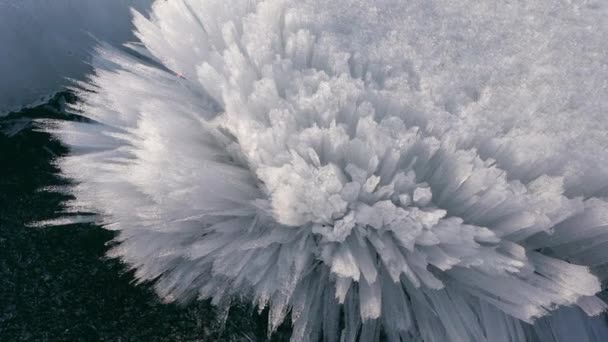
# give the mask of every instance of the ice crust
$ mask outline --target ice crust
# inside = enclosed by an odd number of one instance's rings
[[[137,54],[128,54],[103,44],[92,61],[96,74],[80,87],[82,102],[74,108],[95,123],[57,122],[49,127],[73,152],[59,163],[64,174],[76,181],[72,211],[90,210],[99,214],[99,223],[118,232],[117,245],[109,252],[133,268],[139,281],[154,280],[157,293],[168,302],[204,298],[225,309],[236,299],[253,302],[260,310],[269,307],[269,334],[289,315],[294,325],[292,341],[372,341],[384,336],[390,341],[533,341],[600,340],[608,335],[603,318],[587,318],[601,313],[607,305],[596,296],[606,275],[608,236],[608,135],[608,54],[606,43],[608,6],[600,1],[557,1],[509,2],[428,0],[414,1],[183,1],[157,1],[150,19],[136,13],[134,21],[142,46],[132,46]]]
[[[0,0],[0,116],[22,108],[46,102],[51,96],[69,84],[67,78],[83,79],[86,73],[90,73],[90,54],[99,40],[118,45],[133,39],[130,12],[131,6],[145,13],[149,10],[153,0]]]

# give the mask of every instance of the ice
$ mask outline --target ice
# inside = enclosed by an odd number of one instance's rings
[[[97,122],[88,124],[56,123],[48,128],[74,151],[58,163],[64,175],[76,181],[72,191],[79,203],[100,214],[99,222],[119,232],[118,244],[110,253],[135,269],[138,281],[155,281],[158,294],[165,300],[209,299],[223,308],[234,299],[247,300],[261,309],[269,308],[269,335],[291,314],[294,341],[337,340],[442,341],[560,341],[573,336],[605,336],[608,325],[586,315],[599,315],[606,307],[599,296],[608,265],[608,201],[606,90],[608,52],[605,45],[607,5],[591,1],[486,2],[437,0],[413,1],[192,1],[157,1],[149,18],[136,13],[134,22],[143,45],[134,54],[102,44],[93,58],[95,73],[78,94],[82,101],[74,108]],[[561,328],[570,317],[575,325],[571,332]]]
[[[98,40],[117,45],[133,40],[130,7],[147,13],[153,0],[0,0],[0,45],[2,49],[0,55],[0,116],[12,111],[46,102],[53,95],[69,84],[68,78],[78,79],[82,80],[91,69],[89,65],[91,53]]]
[[[412,196],[414,203],[421,206],[425,206],[429,204],[431,200],[432,196],[432,194],[431,190],[427,187],[420,187],[415,189]]]

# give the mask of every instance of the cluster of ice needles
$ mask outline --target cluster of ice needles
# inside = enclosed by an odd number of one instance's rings
[[[149,18],[134,11],[136,34],[142,43],[127,45],[128,51],[101,45],[94,59],[95,74],[77,88],[82,101],[74,108],[92,122],[55,122],[47,128],[72,149],[70,155],[58,161],[63,173],[75,181],[71,211],[94,211],[100,224],[117,232],[116,245],[109,253],[133,268],[138,281],[154,281],[157,293],[169,302],[205,298],[226,311],[234,301],[245,301],[269,312],[269,334],[289,316],[293,325],[292,341],[454,341],[500,341],[594,339],[608,336],[603,318],[587,318],[601,313],[607,305],[599,298],[608,260],[608,154],[605,150],[608,103],[607,6],[600,1],[558,1],[512,2],[427,0],[413,1],[170,0],[156,2]]]

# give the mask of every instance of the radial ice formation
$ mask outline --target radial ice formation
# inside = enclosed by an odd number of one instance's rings
[[[139,281],[154,280],[159,295],[168,300],[208,299],[225,309],[237,298],[268,309],[270,333],[291,315],[294,341],[371,341],[383,336],[392,341],[520,341],[526,338],[551,339],[523,326],[561,306],[578,306],[591,315],[600,314],[606,305],[595,296],[601,289],[602,266],[608,261],[608,208],[605,173],[591,171],[590,156],[605,162],[607,154],[594,145],[608,141],[601,133],[608,121],[598,116],[607,103],[605,95],[568,84],[581,79],[599,85],[608,71],[599,67],[592,76],[575,62],[584,56],[600,65],[607,57],[596,15],[577,16],[576,11],[606,12],[601,5],[568,4],[508,5],[495,9],[471,0],[462,6],[446,1],[219,1],[163,1],[156,4],[150,20],[136,14],[137,33],[143,44],[130,55],[102,46],[94,62],[96,73],[80,93],[84,101],[78,108],[92,123],[59,122],[51,128],[73,151],[59,163],[64,173],[75,180],[73,211],[93,210],[106,228],[118,231],[117,245],[110,253],[134,268]],[[580,27],[596,29],[576,55],[551,45],[553,39],[576,38]],[[568,152],[550,141],[574,141],[570,133],[588,130]],[[562,101],[560,91],[567,91],[578,105],[552,107],[550,103]],[[520,65],[541,56],[549,66],[540,71]],[[554,16],[543,21],[536,16],[549,11]]]
[[[97,39],[114,44],[120,44],[133,38],[130,16],[130,8],[134,7],[141,11],[148,11],[153,0],[0,0],[0,116],[12,111],[17,111],[25,106],[31,106],[46,102],[53,95],[67,85],[67,78],[81,78],[90,71],[89,60]]]

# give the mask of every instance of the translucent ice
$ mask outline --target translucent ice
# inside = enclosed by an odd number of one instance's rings
[[[141,11],[148,10],[153,0],[0,0],[0,116],[11,111],[16,111],[25,106],[29,106],[44,102],[55,93],[68,84],[67,78],[81,79],[90,69],[88,63],[97,39],[118,45],[133,38],[131,31],[130,7],[134,7]]]

